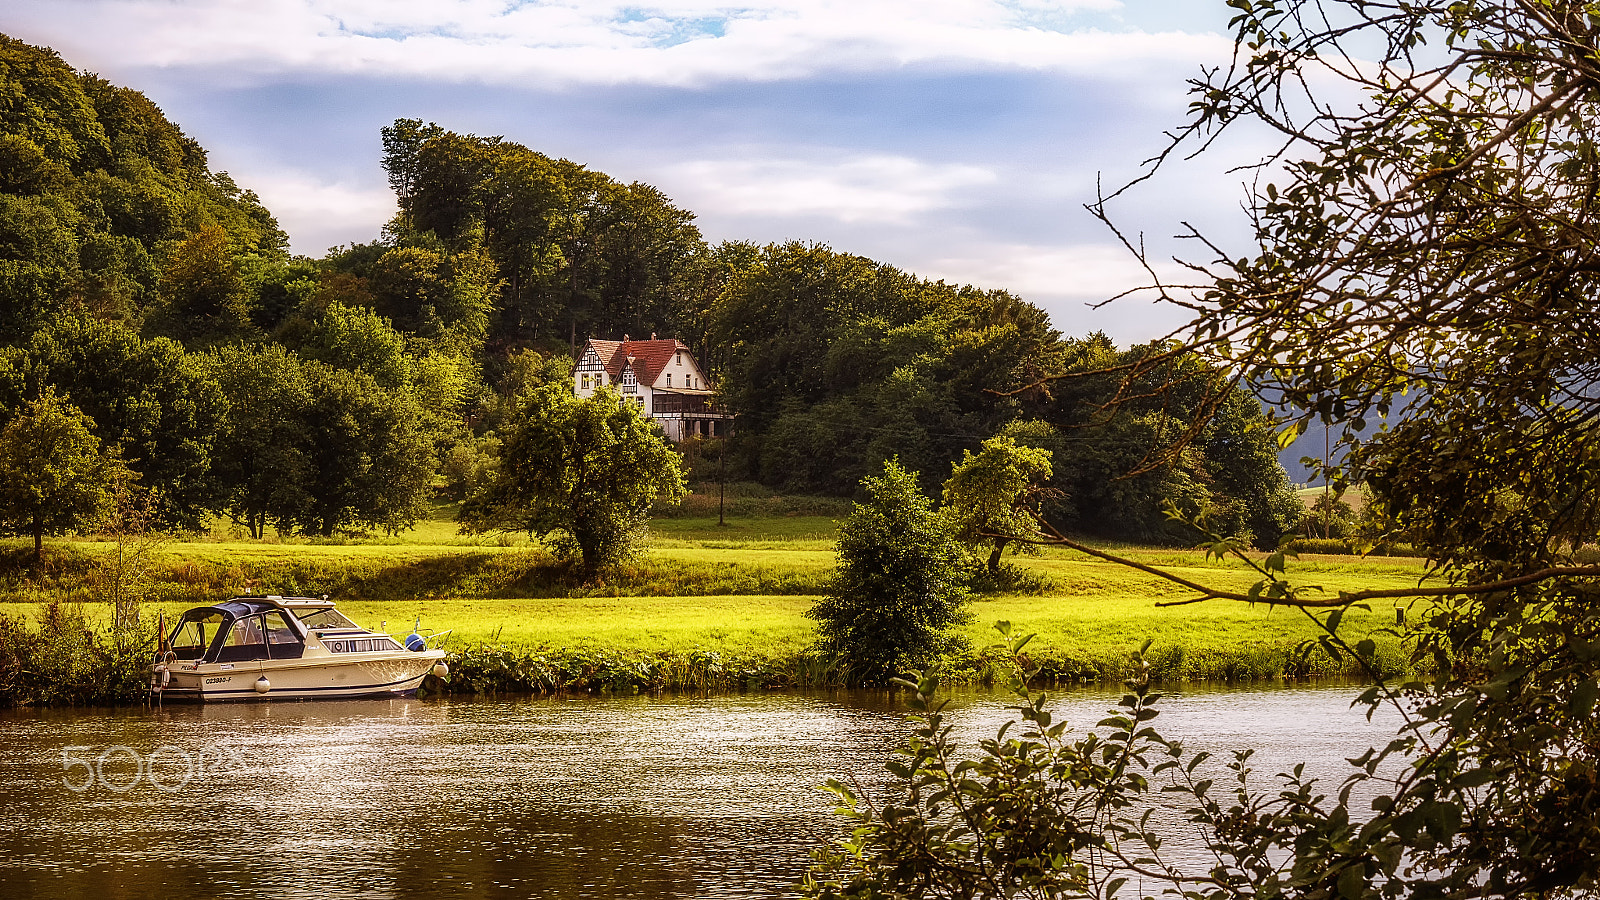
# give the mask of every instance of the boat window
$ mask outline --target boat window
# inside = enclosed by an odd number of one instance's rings
[[[218,610],[202,611],[197,610],[186,615],[171,637],[171,648],[177,659],[198,659],[202,657],[224,620],[224,614]]]
[[[353,622],[332,608],[323,608],[308,610],[295,610],[296,615],[307,629],[358,628]]]
[[[225,647],[234,647],[263,645],[265,641],[261,626],[261,620],[259,616],[252,616],[235,622],[227,639],[224,644]]]
[[[324,647],[333,653],[349,653],[394,650],[402,649],[398,643],[391,639],[379,637],[377,638],[342,639],[332,639],[324,641]]]
[[[292,644],[301,643],[301,638],[293,629],[281,611],[273,611],[264,614],[262,618],[264,623],[268,642],[274,644]]]

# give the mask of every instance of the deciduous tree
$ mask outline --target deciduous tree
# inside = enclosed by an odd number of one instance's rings
[[[261,348],[233,346],[215,350],[205,362],[228,403],[228,413],[216,435],[213,475],[222,493],[226,512],[255,538],[263,537],[268,524],[287,531],[309,506],[311,423],[307,420],[311,402],[310,387],[298,357],[276,344]]]
[[[591,576],[626,557],[646,525],[649,509],[658,498],[675,503],[687,492],[680,458],[656,428],[641,416],[634,404],[621,402],[616,393],[604,389],[587,400],[572,396],[568,383],[537,391],[504,436],[498,470],[493,480],[464,504],[460,515],[464,531],[517,530],[547,538],[555,535],[557,548],[571,547],[581,559],[584,572]]]
[[[389,389],[364,372],[340,369],[310,360],[303,367],[309,399],[303,422],[307,476],[302,486],[308,500],[293,518],[297,527],[306,533],[329,536],[353,527],[377,528],[392,533],[411,527],[425,513],[434,464],[434,449],[421,407],[408,390]]]
[[[163,527],[195,528],[207,514],[220,510],[220,493],[212,477],[213,442],[226,412],[226,401],[200,359],[185,352],[179,343],[165,338],[144,339],[124,325],[75,315],[62,317],[35,333],[27,346],[33,391],[53,390],[86,413],[103,445],[118,445],[127,464],[141,475],[140,488],[157,492],[157,524]]]
[[[94,424],[80,410],[53,394],[25,404],[0,433],[0,517],[11,530],[32,536],[35,566],[42,562],[42,542],[45,535],[94,526],[112,507],[115,483],[131,476],[114,451],[104,448],[93,432]]]
[[[984,442],[978,455],[966,450],[943,487],[944,512],[950,519],[956,537],[969,545],[991,547],[986,566],[991,574],[998,574],[1003,550],[1017,535],[1031,537],[1036,535],[1038,502],[1042,484],[1051,475],[1050,451],[1019,445],[1008,436],[998,436]]]

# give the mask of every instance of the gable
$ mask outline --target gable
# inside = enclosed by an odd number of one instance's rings
[[[613,383],[621,383],[625,370],[631,368],[638,384],[645,386],[665,386],[664,375],[670,373],[675,375],[673,388],[685,387],[684,376],[692,376],[700,389],[710,390],[710,383],[687,346],[677,339],[630,340],[619,342],[590,339],[574,371],[605,371],[610,374]]]

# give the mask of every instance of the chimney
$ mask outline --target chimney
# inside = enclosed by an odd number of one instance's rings
[[[622,339],[623,343],[626,343],[630,341],[630,336],[625,333]]]
[[[657,335],[656,331],[651,333],[651,338],[650,338],[652,341],[657,340]]]

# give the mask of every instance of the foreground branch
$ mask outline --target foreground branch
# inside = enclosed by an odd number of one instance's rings
[[[1420,585],[1414,588],[1374,589],[1340,593],[1334,597],[1305,598],[1292,595],[1271,597],[1210,587],[1156,567],[1082,544],[1065,536],[1052,526],[1040,521],[1041,530],[1048,536],[1040,538],[1007,537],[1017,542],[1041,546],[1063,546],[1106,561],[1138,570],[1197,592],[1201,596],[1175,601],[1157,601],[1156,607],[1182,606],[1213,600],[1225,600],[1302,608],[1334,608],[1374,599],[1437,597],[1491,593],[1522,587],[1559,577],[1600,578],[1600,566],[1568,566],[1548,567],[1516,577],[1475,584],[1429,587]]]

